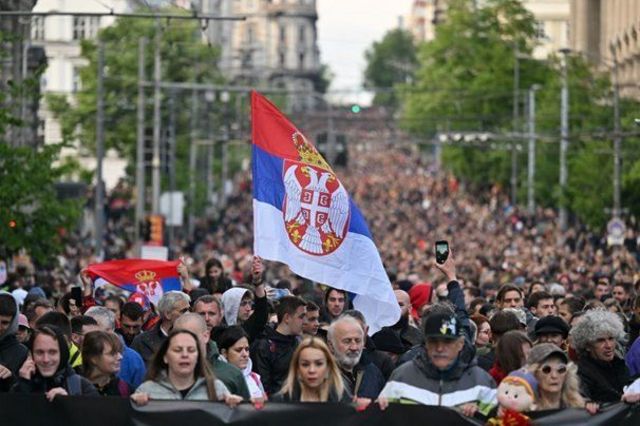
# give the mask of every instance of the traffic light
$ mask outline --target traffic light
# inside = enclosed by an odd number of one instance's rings
[[[148,241],[154,245],[162,246],[164,242],[164,219],[162,215],[149,215],[148,219],[150,223],[150,237]]]
[[[151,224],[149,218],[145,218],[140,224],[140,237],[144,243],[150,240],[151,230]]]
[[[11,219],[8,223],[9,228],[12,228],[13,229],[17,227],[17,222],[15,220]]]
[[[351,106],[351,112],[355,114],[357,114],[361,112],[361,108],[360,105],[356,104],[355,104]]]

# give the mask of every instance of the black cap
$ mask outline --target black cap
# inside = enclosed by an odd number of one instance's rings
[[[545,316],[538,320],[535,326],[534,332],[536,337],[540,335],[546,334],[557,333],[562,334],[563,338],[566,339],[569,333],[569,327],[565,321],[561,317],[557,316]]]
[[[454,340],[458,339],[463,334],[459,322],[454,314],[438,313],[427,316],[424,326],[425,338],[438,338]]]
[[[380,330],[371,337],[377,349],[382,351],[389,352],[395,354],[402,354],[405,352],[405,348],[398,334],[391,329],[385,327]]]

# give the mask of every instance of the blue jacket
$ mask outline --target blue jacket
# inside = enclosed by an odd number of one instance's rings
[[[121,361],[121,368],[118,377],[126,382],[130,385],[131,389],[136,389],[143,382],[146,372],[146,366],[140,354],[125,345],[124,348],[123,357]]]
[[[634,378],[640,375],[640,337],[634,341],[626,355],[625,360],[631,376]]]

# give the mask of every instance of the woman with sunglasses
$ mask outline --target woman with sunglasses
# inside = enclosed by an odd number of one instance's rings
[[[537,410],[545,410],[571,408],[585,408],[592,414],[598,410],[598,403],[586,403],[579,390],[579,379],[577,375],[577,367],[569,359],[565,352],[555,345],[550,343],[541,343],[533,347],[529,355],[526,369],[534,375],[538,382],[538,394],[536,404]]]

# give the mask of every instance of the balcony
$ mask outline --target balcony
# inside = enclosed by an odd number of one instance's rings
[[[281,0],[281,2],[276,4],[267,4],[266,8],[268,16],[273,17],[293,17],[308,18],[313,20],[317,20],[318,16],[316,8],[315,1],[303,4],[289,2],[285,2],[285,0]]]

